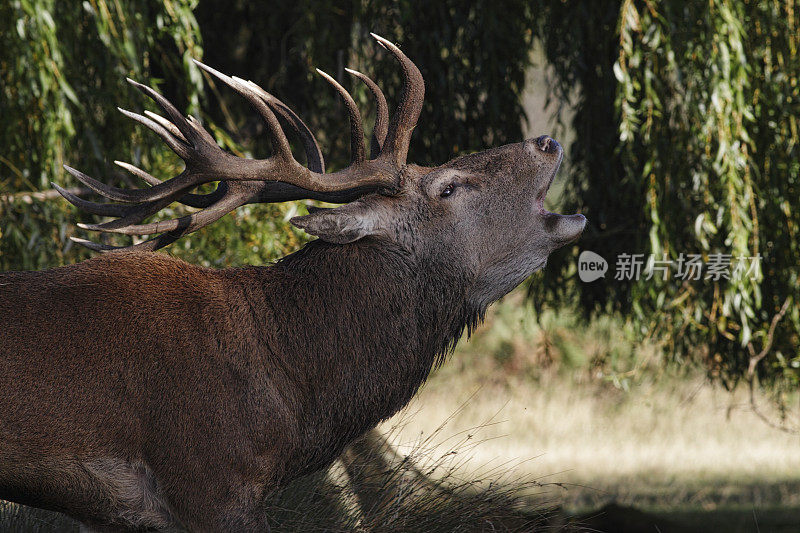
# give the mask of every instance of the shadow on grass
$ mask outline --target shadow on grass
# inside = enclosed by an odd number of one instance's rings
[[[753,507],[747,508],[725,508],[710,510],[688,510],[648,512],[614,504],[609,504],[599,510],[582,515],[577,520],[587,531],[599,531],[611,533],[703,533],[714,532],[737,533],[794,533],[800,530],[800,508],[777,508],[757,509]]]
[[[526,506],[524,496],[532,490],[540,490],[545,486],[535,481],[505,479],[512,471],[501,471],[488,479],[462,479],[459,475],[463,460],[453,460],[470,446],[465,441],[472,436],[468,434],[451,452],[433,459],[426,454],[424,446],[415,446],[409,455],[400,454],[378,431],[372,431],[356,442],[346,451],[332,470],[325,475],[306,478],[275,495],[269,506],[275,529],[281,531],[390,531],[394,532],[515,531],[563,530],[564,518],[553,505],[534,510]]]

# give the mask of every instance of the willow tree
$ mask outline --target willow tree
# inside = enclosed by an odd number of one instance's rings
[[[571,285],[588,309],[615,309],[631,313],[646,331],[659,333],[676,359],[691,356],[701,359],[713,374],[731,386],[743,378],[754,380],[757,372],[787,390],[796,389],[800,375],[800,316],[799,297],[800,153],[798,125],[800,118],[800,58],[798,48],[800,4],[795,1],[718,0],[699,2],[629,0],[582,4],[581,18],[566,17],[566,6],[548,7],[540,31],[557,72],[556,93],[565,99],[576,82],[581,86],[575,122],[576,135],[574,203],[583,202],[592,225],[584,246],[613,258],[620,252],[648,254],[675,265],[690,254],[698,254],[706,265],[716,257],[760,257],[760,268],[743,275],[720,276],[691,281],[660,275],[634,282],[614,281]],[[550,275],[563,276],[568,267],[566,261]]]

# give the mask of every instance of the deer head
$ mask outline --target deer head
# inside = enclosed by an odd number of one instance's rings
[[[146,111],[144,116],[123,110],[119,111],[154,130],[186,164],[182,174],[163,182],[129,163],[116,163],[151,185],[148,189],[125,190],[109,186],[67,166],[66,170],[97,193],[124,204],[100,204],[86,201],[54,185],[68,201],[89,212],[118,218],[102,224],[79,225],[85,229],[128,234],[160,234],[126,249],[155,250],[214,221],[242,204],[312,198],[346,205],[330,209],[312,209],[309,215],[292,218],[291,223],[327,242],[345,245],[366,238],[391,241],[426,261],[436,262],[448,257],[452,269],[460,269],[470,281],[469,299],[481,309],[507,292],[544,264],[550,251],[579,237],[586,222],[581,214],[566,216],[545,211],[542,202],[563,158],[563,150],[556,141],[546,136],[463,156],[437,167],[424,167],[405,163],[410,139],[422,107],[425,86],[418,68],[392,42],[373,34],[378,43],[395,57],[402,68],[404,83],[399,105],[390,123],[385,96],[371,79],[355,70],[346,70],[366,84],[376,101],[376,123],[373,130],[371,158],[367,158],[360,112],[348,92],[327,74],[318,71],[338,91],[348,110],[351,129],[351,164],[336,173],[325,173],[323,156],[312,133],[287,106],[252,82],[225,75],[197,61],[198,66],[245,97],[265,122],[275,154],[264,160],[239,158],[223,151],[195,118],[183,116],[168,100],[147,86],[128,80],[160,105],[167,118]],[[176,200],[202,210],[175,220],[141,224],[143,220]],[[308,166],[296,162],[277,117],[281,117],[303,144]],[[203,196],[188,191],[211,181],[220,181],[217,190]],[[93,250],[108,251],[116,248],[75,238]]]

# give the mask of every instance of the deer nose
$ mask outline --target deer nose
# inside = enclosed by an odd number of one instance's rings
[[[535,139],[534,142],[538,149],[546,153],[551,153],[556,152],[559,148],[559,143],[550,137],[550,136],[544,135]]]

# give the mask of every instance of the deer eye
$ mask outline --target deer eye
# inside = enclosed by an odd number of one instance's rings
[[[440,194],[440,198],[444,198],[449,196],[454,192],[455,186],[454,184],[449,184]]]

